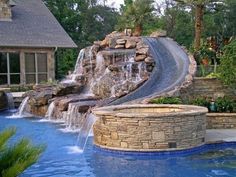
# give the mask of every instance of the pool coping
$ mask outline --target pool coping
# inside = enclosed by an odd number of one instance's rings
[[[189,115],[194,115],[196,116],[208,113],[208,109],[204,107],[196,106],[192,105],[188,105],[168,104],[134,104],[130,105],[124,104],[123,105],[109,106],[98,108],[97,108],[92,111],[95,115],[102,116],[108,116],[130,118],[130,117],[151,118],[166,117],[170,116]],[[181,111],[161,112],[162,113],[154,112],[135,112],[125,113],[115,112],[113,111],[122,110],[128,110],[133,108],[139,108],[143,109],[147,108],[173,108],[180,109]]]

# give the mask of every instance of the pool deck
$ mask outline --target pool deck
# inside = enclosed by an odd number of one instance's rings
[[[208,129],[206,132],[206,141],[207,143],[224,142],[236,142],[236,129]]]

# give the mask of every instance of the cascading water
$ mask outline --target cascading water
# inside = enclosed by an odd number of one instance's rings
[[[91,69],[92,75],[94,74],[93,71],[93,65],[92,61],[93,57],[93,52],[94,48],[95,47],[91,46],[89,52],[89,60]]]
[[[73,74],[82,74],[83,72],[83,62],[85,55],[85,49],[82,49],[79,54],[76,62],[75,68]]]
[[[9,110],[14,109],[15,109],[14,99],[12,93],[6,93],[7,97],[8,105],[8,109],[11,109]]]
[[[67,79],[64,80],[60,83],[72,83],[76,82],[76,79],[78,76],[83,74],[83,63],[85,56],[85,49],[81,49],[83,50],[80,50],[80,52],[77,58],[75,67],[73,73],[68,76]]]
[[[97,119],[97,117],[93,114],[88,111],[84,122],[83,123],[83,124],[79,133],[77,144],[78,149],[79,149],[83,152],[85,148],[88,138],[92,130],[92,128]]]
[[[29,97],[26,97],[26,99],[25,97],[19,107],[18,112],[14,115],[16,116],[23,117],[25,115],[25,111],[28,103]]]
[[[45,118],[49,120],[52,120],[53,118],[53,116],[55,108],[55,103],[54,102],[50,103],[50,104],[46,113]]]
[[[78,131],[80,130],[82,125],[85,118],[85,114],[87,113],[80,113],[79,110],[80,106],[79,103],[70,103],[68,109],[67,113],[64,119],[66,126],[66,130],[70,131],[74,131],[78,130]]]
[[[141,73],[142,69],[143,71],[143,63],[139,63],[138,66],[138,72],[136,74],[135,78],[135,82],[137,82],[137,83],[141,81],[142,80]],[[145,69],[146,71],[146,68]]]

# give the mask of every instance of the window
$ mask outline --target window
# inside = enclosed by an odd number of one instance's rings
[[[20,83],[20,54],[18,53],[4,53],[0,52],[0,85],[21,84]]]
[[[44,81],[47,81],[47,54],[45,53],[25,53],[25,64],[26,80],[26,84],[31,84],[40,83]]]

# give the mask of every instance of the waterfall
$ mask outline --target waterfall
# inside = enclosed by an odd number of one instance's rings
[[[83,61],[85,57],[85,49],[81,49],[83,50],[80,50],[80,52],[77,58],[76,64],[74,69],[73,73],[68,76],[65,80],[61,81],[61,83],[69,84],[72,83],[76,82],[76,79],[78,75],[82,75],[83,73]]]
[[[54,102],[50,103],[50,104],[46,113],[45,116],[46,119],[51,120],[53,119],[53,116],[55,108],[55,103]]]
[[[27,105],[29,98],[30,97],[26,97],[26,99],[25,97],[20,105],[17,113],[16,116],[18,116],[22,117],[24,115]]]
[[[73,74],[76,74],[74,75],[78,74],[82,74],[83,72],[83,62],[85,55],[85,49],[82,49],[79,54],[76,62],[75,68]]]
[[[141,81],[142,80],[141,73],[143,68],[141,67],[143,67],[143,63],[139,63],[138,66],[138,73],[136,73],[135,82],[137,83]]]
[[[7,97],[8,105],[8,109],[15,109],[14,99],[12,93],[6,93]]]
[[[80,130],[84,120],[85,120],[85,117],[86,113],[80,113],[79,111],[81,104],[79,103],[70,103],[68,109],[67,113],[64,119],[64,120],[66,124],[66,129],[68,130],[72,130],[72,131],[76,130]]]
[[[93,114],[88,112],[90,112],[89,110],[86,115],[85,121],[84,121],[79,133],[77,143],[78,150],[79,149],[83,152],[85,148],[88,138],[92,130],[92,128],[97,119],[97,117]]]
[[[105,66],[104,58],[101,52],[97,52],[99,53],[96,55],[96,66],[95,70],[96,72],[101,73],[103,70],[104,72]]]
[[[94,46],[91,46],[89,52],[89,58],[91,70],[91,74],[93,75],[94,74],[93,71],[93,63],[92,65],[93,54]]]

